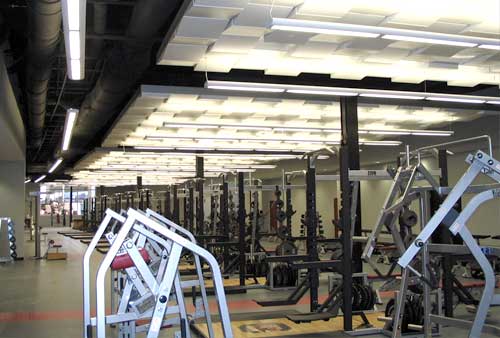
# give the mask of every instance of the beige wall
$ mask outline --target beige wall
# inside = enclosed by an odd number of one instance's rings
[[[16,234],[17,239],[21,239],[16,242],[18,257],[24,257],[24,251],[23,230],[24,228],[24,206],[25,198],[24,194],[25,166],[25,138],[24,127],[14,94],[12,89],[5,65],[2,52],[0,50],[0,217],[8,217],[12,218],[15,224]]]

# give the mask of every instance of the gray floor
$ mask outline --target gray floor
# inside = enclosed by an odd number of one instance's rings
[[[0,337],[5,338],[35,337],[40,338],[69,337],[82,337],[82,320],[81,259],[86,246],[78,241],[55,234],[56,229],[51,229],[48,237],[53,238],[64,246],[64,251],[68,253],[68,259],[64,261],[57,261],[35,260],[30,257],[34,254],[34,242],[27,242],[25,260],[12,263],[0,264]],[[270,311],[253,305],[252,299],[265,299],[286,297],[286,292],[272,292],[264,290],[252,290],[246,294],[240,295],[229,295],[228,300],[233,318],[237,318],[248,312]],[[467,337],[467,331],[453,328],[443,328],[443,337]],[[307,311],[307,306],[300,306],[272,309],[278,313],[294,310],[301,311]],[[490,322],[500,325],[500,311],[493,309],[490,315]],[[314,337],[345,337],[340,332],[326,335],[314,335]],[[92,264],[96,267],[102,255],[94,255]],[[459,309],[457,313],[470,317],[463,309]],[[496,337],[492,335],[483,335],[483,337]],[[163,336],[171,336],[166,331]],[[110,337],[115,335],[110,332]]]

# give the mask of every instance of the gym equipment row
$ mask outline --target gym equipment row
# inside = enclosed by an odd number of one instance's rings
[[[424,282],[424,297],[429,298],[431,282],[426,270],[422,273],[414,269],[412,263],[419,253],[425,265],[429,260],[429,255],[438,252],[442,254],[471,254],[480,266],[484,274],[485,284],[482,296],[477,308],[474,321],[470,322],[433,314],[427,309],[424,316],[425,325],[424,334],[429,335],[430,323],[436,323],[455,326],[469,329],[468,337],[477,338],[481,336],[481,332],[490,332],[496,335],[500,335],[500,328],[485,323],[490,306],[500,305],[500,295],[494,295],[496,281],[494,271],[487,256],[499,256],[500,248],[490,247],[481,247],[471,233],[467,226],[468,221],[480,206],[486,202],[500,197],[500,190],[497,185],[500,181],[500,163],[492,157],[490,140],[489,147],[489,153],[479,151],[468,156],[466,162],[469,163],[469,168],[450,191],[447,191],[447,196],[437,211],[420,233],[412,242],[397,263],[404,269],[401,288],[397,302],[398,306],[395,311],[394,336],[399,335],[405,310],[403,299],[406,297],[407,281],[412,275],[416,276]],[[440,224],[444,224],[449,230],[453,236],[459,236],[464,244],[429,244],[429,241],[439,228]],[[457,202],[467,193],[475,194],[464,209],[460,211],[456,207]],[[472,185],[475,179],[480,176],[487,177],[496,184],[477,186]],[[429,303],[425,299],[423,304]]]
[[[94,326],[97,338],[109,337],[106,333],[106,326],[116,324],[119,338],[135,337],[137,333],[146,332],[148,338],[158,337],[161,329],[172,325],[179,328],[174,337],[191,338],[190,325],[194,319],[204,317],[210,338],[215,338],[203,274],[201,268],[201,259],[209,265],[223,329],[223,337],[232,338],[232,330],[226,301],[221,273],[217,261],[209,252],[197,245],[194,236],[187,230],[151,210],[144,211],[129,209],[123,216],[108,209],[102,222],[84,255],[83,262],[84,320],[84,338],[93,337]],[[97,271],[90,272],[90,258],[102,236],[112,245],[102,260]],[[196,279],[182,280],[179,271],[179,262],[183,253],[189,253],[196,265]],[[202,300],[192,299],[197,308],[194,313],[188,314],[186,306],[184,288],[199,288]],[[115,272],[110,275],[117,276],[111,280],[115,294],[111,295],[112,313],[106,315],[106,275],[109,269]],[[96,304],[96,317],[91,317],[92,297]],[[95,296],[91,296],[91,281],[95,281]],[[118,302],[114,302],[114,297],[118,297]],[[148,324],[138,324],[139,320]]]

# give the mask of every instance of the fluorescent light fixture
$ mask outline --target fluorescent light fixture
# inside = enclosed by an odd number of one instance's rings
[[[497,101],[493,100],[488,100],[490,101],[485,102],[489,104],[500,105],[500,100]]]
[[[63,27],[65,43],[67,68],[68,77],[72,80],[80,80],[84,78],[85,48],[86,2],[86,0],[62,0]]]
[[[68,21],[68,26],[69,30],[74,31],[76,31],[80,29],[80,0],[63,0],[63,4],[67,5],[66,6],[66,13]]]
[[[458,97],[439,97],[429,96],[425,98],[430,101],[452,102],[463,103],[480,104],[485,103],[485,100],[477,99],[473,99]]]
[[[498,40],[486,38],[452,34],[433,32],[418,30],[403,29],[388,27],[351,24],[336,22],[331,22],[308,20],[281,18],[273,18],[270,27],[273,30],[283,30],[287,31],[346,36],[373,38],[380,38],[393,40],[456,46],[465,47],[477,47],[498,50],[500,50]]]
[[[79,59],[71,59],[70,62],[70,67],[69,74],[70,74],[69,78],[72,80],[80,80],[82,79],[81,72],[81,60]]]
[[[273,129],[270,127],[251,126],[239,125],[221,125],[220,128],[223,129],[230,129],[249,130],[254,130],[269,131]]]
[[[411,135],[418,136],[449,136],[453,135],[453,132],[430,132],[421,131],[417,132],[411,132]]]
[[[494,50],[500,50],[500,44],[482,44],[478,46],[480,48]]]
[[[51,173],[53,173],[62,162],[64,160],[61,158],[57,160],[51,167],[48,172]]]
[[[184,128],[203,129],[218,129],[219,127],[218,125],[206,124],[186,123],[164,123],[163,126],[167,128]]]
[[[26,179],[24,183],[26,184],[31,182],[31,179]]]
[[[80,32],[78,31],[69,31],[69,41],[70,49],[69,51],[70,55],[70,59],[73,61],[78,60],[78,64],[79,63],[80,55]]]
[[[73,129],[78,115],[78,111],[79,110],[71,108],[67,110],[66,118],[64,130],[62,147],[62,151],[67,151],[69,148],[70,143]]]
[[[329,87],[322,87],[319,90],[317,86],[302,86],[281,84],[242,82],[220,81],[216,81],[218,85],[225,83],[225,86],[231,87],[236,86],[242,88],[246,91],[253,91],[260,86],[273,89],[277,88],[288,93],[293,93],[305,95],[320,95],[324,92],[324,95],[341,96],[358,95],[362,97],[375,98],[400,99],[407,100],[422,100],[424,99],[432,101],[467,103],[484,103],[487,101],[492,104],[499,104],[500,100],[496,97],[448,94],[436,93],[410,92],[406,92],[386,90],[378,90],[359,88]],[[205,86],[212,88],[213,81],[207,81]]]
[[[408,95],[398,94],[370,93],[364,93],[359,95],[363,97],[382,98],[396,99],[413,100],[422,100],[426,97],[422,96],[418,96]]]
[[[287,93],[299,94],[314,95],[335,96],[357,96],[358,94],[359,93],[353,92],[332,91],[324,90],[318,90],[298,89],[286,89]]]
[[[41,176],[35,180],[35,183],[39,183],[40,182],[46,178],[46,175],[43,175]]]
[[[367,132],[370,134],[385,135],[408,135],[412,134],[408,131],[387,130],[380,130],[378,131],[371,131]]]
[[[362,141],[361,140],[360,145],[375,146],[398,146],[402,144],[402,142],[398,141]]]
[[[419,37],[415,36],[399,35],[388,34],[381,37],[385,39],[400,41],[404,41],[422,43],[435,44],[455,46],[466,47],[475,47],[479,44],[476,43],[461,41],[441,39],[435,38]]]
[[[357,29],[356,25],[340,23],[325,22],[304,20],[291,19],[273,18],[270,29],[275,30],[302,32],[320,34],[347,36],[371,38],[376,38],[381,35],[378,33],[370,32]]]
[[[284,89],[274,88],[255,87],[235,86],[213,85],[207,88],[212,89],[226,90],[237,91],[246,91],[261,92],[265,92],[280,93],[284,92]]]

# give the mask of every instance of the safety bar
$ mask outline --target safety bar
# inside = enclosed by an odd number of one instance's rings
[[[83,260],[83,303],[84,321],[84,325],[83,338],[87,338],[89,329],[91,330],[90,296],[90,258],[111,221],[114,220],[121,223],[125,223],[125,218],[119,214],[109,209],[105,210],[105,216],[98,228],[93,238],[89,244],[87,249],[85,252]]]
[[[189,240],[170,230],[163,226],[158,222],[135,210],[129,209],[127,213],[128,217],[125,221],[100,266],[97,273],[96,284],[96,311],[97,337],[105,337],[105,293],[105,279],[106,273],[124,241],[132,229],[141,232],[144,226],[152,230],[158,234],[173,242],[175,251],[175,255],[172,254],[177,265],[180,252],[177,248],[182,247],[204,258],[212,270],[212,275],[215,293],[218,300],[218,306],[224,334],[224,337],[229,338],[233,337],[228,308],[223,285],[222,276],[217,261],[209,252],[193,243]],[[172,270],[172,264],[168,265],[166,274],[167,278],[163,283],[168,287],[173,280],[177,272]],[[138,221],[141,225],[136,224]]]
[[[482,139],[487,139],[489,156],[492,157],[493,155],[492,144],[491,137],[488,135],[482,135],[480,136],[472,137],[443,143],[427,146],[416,149],[411,152],[411,154],[418,154],[425,150],[436,148],[441,148],[445,146],[453,145],[472,141]]]

